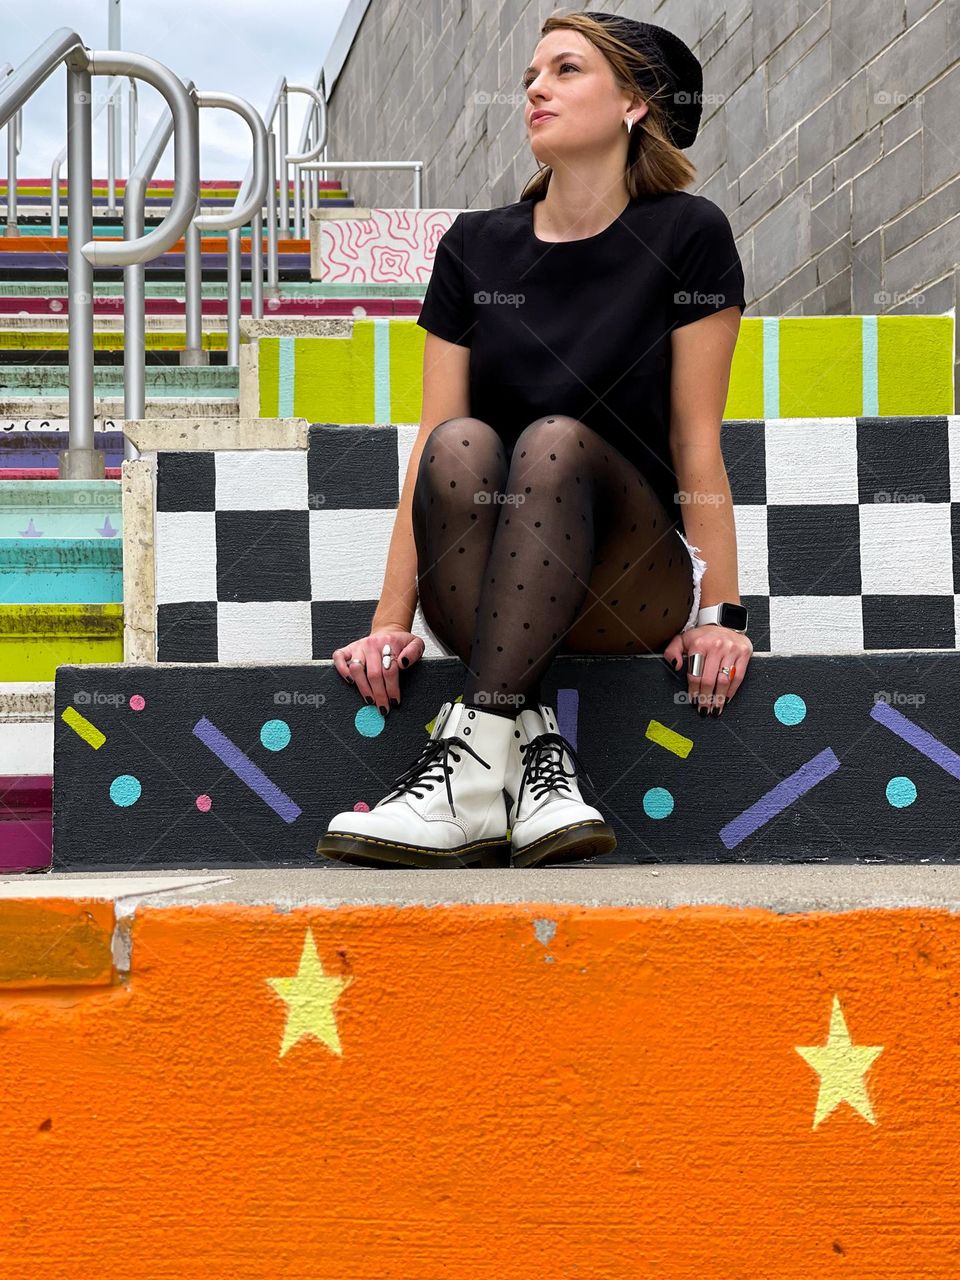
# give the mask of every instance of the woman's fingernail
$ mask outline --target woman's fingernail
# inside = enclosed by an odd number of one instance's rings
[[[383,716],[386,716],[388,713],[388,708],[383,706],[379,706],[378,708]]]
[[[409,664],[408,658],[404,657],[400,660],[403,667],[407,667]]]
[[[352,685],[354,684],[354,680],[351,677],[347,676],[346,678],[348,683]]]
[[[368,705],[372,704],[374,700],[371,696],[365,696],[365,700]]]
[[[398,707],[399,707],[400,703],[398,699],[394,698],[391,698],[391,702],[393,706]]]

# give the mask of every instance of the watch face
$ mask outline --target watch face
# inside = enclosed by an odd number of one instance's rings
[[[745,631],[747,626],[747,609],[743,606],[730,603],[725,603],[721,605],[719,622],[723,625],[738,630]]]

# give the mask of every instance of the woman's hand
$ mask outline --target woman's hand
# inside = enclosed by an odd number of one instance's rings
[[[734,694],[741,684],[753,651],[752,643],[746,634],[714,623],[708,623],[677,634],[664,650],[664,656],[675,670],[684,657],[699,653],[704,655],[703,669],[699,677],[691,675],[688,665],[688,692],[693,706],[703,714],[721,714],[724,705]]]
[[[334,651],[332,658],[337,671],[350,683],[354,683],[368,704],[376,703],[384,717],[388,714],[391,702],[395,705],[400,705],[399,669],[408,667],[420,659],[425,649],[425,641],[419,636],[400,627],[393,627],[388,624],[375,630],[369,635]],[[384,645],[389,645],[389,661],[383,654]],[[350,660],[359,658],[359,663]]]

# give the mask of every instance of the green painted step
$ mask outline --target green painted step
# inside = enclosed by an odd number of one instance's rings
[[[122,538],[122,504],[121,481],[112,479],[95,480],[36,479],[0,481],[0,539],[61,538]]]
[[[182,366],[154,366],[145,368],[145,393],[151,397],[180,396],[223,396],[228,393],[239,394],[239,368],[232,365]],[[67,396],[69,391],[69,370],[67,366],[0,366],[0,398],[34,396],[39,398]],[[119,366],[95,366],[94,371],[94,389],[97,396],[123,397],[123,369]]]
[[[941,415],[954,413],[954,317],[950,315],[743,317],[733,361],[724,418],[734,419]],[[298,335],[273,336],[269,328],[284,322],[270,319],[262,321],[250,363],[256,364],[258,393],[240,407],[244,417],[302,417],[313,422],[413,423],[419,420],[422,400],[422,368],[425,331],[410,317],[327,320],[325,331],[312,319],[297,321]]]
[[[90,604],[0,604],[0,667],[5,681],[53,681],[58,667],[63,664],[118,663],[123,661],[123,606],[119,603],[94,603]]]

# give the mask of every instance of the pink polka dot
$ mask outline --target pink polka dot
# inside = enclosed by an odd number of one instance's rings
[[[129,704],[130,708],[135,711],[140,711],[144,709],[145,705],[145,700],[142,695],[135,694],[130,697]]]
[[[210,796],[206,794],[202,794],[196,798],[196,807],[202,812],[208,812],[213,804]]]
[[[354,805],[354,812],[369,812],[369,806],[366,802],[360,801]]]

